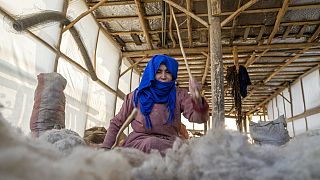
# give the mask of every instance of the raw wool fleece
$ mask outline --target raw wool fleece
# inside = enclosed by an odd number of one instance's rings
[[[1,179],[28,179],[26,180],[43,179],[53,180],[60,179],[82,180],[93,179],[200,179],[249,179],[256,180],[286,179],[291,180],[320,179],[320,130],[308,132],[295,138],[285,145],[280,147],[268,145],[259,146],[249,144],[246,137],[236,132],[226,131],[210,131],[207,135],[197,139],[193,139],[186,143],[181,140],[177,140],[174,144],[173,148],[168,150],[166,156],[162,157],[159,152],[154,151],[149,154],[145,154],[135,149],[123,149],[119,148],[114,150],[108,151],[95,150],[90,148],[80,147],[75,147],[71,154],[65,155],[54,147],[53,145],[45,142],[24,137],[6,123],[1,116],[0,121],[0,169]]]
[[[268,145],[259,146],[249,144],[246,137],[236,132],[226,131],[211,131],[205,136],[198,139],[191,140],[188,145],[180,141],[176,141],[172,149],[168,150],[166,155],[163,159],[159,154],[153,153],[140,167],[133,169],[133,175],[138,179],[164,179],[245,179],[260,180],[273,179],[297,179],[301,180],[308,179],[320,179],[320,130],[312,132],[308,132],[308,134],[291,141],[287,145],[279,147]]]
[[[85,141],[81,138],[79,134],[71,130],[65,129],[54,129],[44,132],[39,138],[39,139],[50,143],[52,144],[59,150],[66,154],[70,154],[71,153],[73,148],[77,146],[83,146],[85,145]]]
[[[94,150],[90,148],[80,147],[74,148],[71,154],[65,155],[54,147],[52,144],[36,139],[25,137],[21,134],[17,133],[3,118],[0,113],[0,180],[35,180],[39,179],[54,180],[58,179],[79,180],[102,179],[132,179],[131,170],[132,168],[127,161],[119,153],[112,151],[107,153],[101,150]]]

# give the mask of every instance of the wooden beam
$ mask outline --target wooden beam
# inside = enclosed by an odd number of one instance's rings
[[[76,23],[81,19],[92,12],[93,11],[97,9],[99,7],[104,3],[108,1],[109,0],[100,0],[102,1],[98,1],[100,2],[96,4],[91,8],[81,14],[63,29],[63,32],[67,31],[69,29]]]
[[[285,31],[282,37],[282,39],[288,38],[287,37],[289,34],[292,28],[292,25],[288,25],[290,26],[287,26]]]
[[[265,50],[256,57],[255,56],[253,57],[251,56],[249,60],[246,62],[245,66],[246,68],[253,64],[254,62],[258,60],[267,53],[269,49],[267,49]]]
[[[307,27],[307,25],[303,25],[299,31],[299,32],[296,37],[297,38],[301,38],[303,35]]]
[[[243,40],[247,40],[250,30],[250,27],[247,27],[245,30]]]
[[[282,17],[284,16],[287,10],[289,4],[289,0],[284,0],[282,7],[278,13],[277,16],[275,24],[273,29],[271,33],[267,42],[267,44],[270,44],[273,38],[278,31],[278,29],[279,29]]]
[[[315,114],[319,114],[320,112],[320,106],[319,106],[312,108],[302,113],[292,117],[288,118],[287,117],[287,122],[290,122],[303,118],[314,115]]]
[[[238,52],[251,52],[255,50],[258,51],[263,51],[267,49],[271,50],[272,49],[300,49],[303,47],[310,47],[308,48],[316,47],[320,46],[320,42],[309,42],[307,43],[301,43],[281,44],[261,45],[259,46],[255,45],[251,45],[237,46]],[[149,50],[123,52],[123,56],[128,57],[135,57],[148,55],[151,56],[158,53],[163,54],[173,54],[173,55],[177,54],[181,54],[179,48],[173,48],[169,49],[165,49]],[[186,53],[195,54],[200,54],[200,52],[207,52],[208,48],[206,47],[196,47],[192,48],[184,48],[184,49]],[[232,52],[232,47],[222,47],[222,52],[224,53],[228,53]]]
[[[310,20],[312,21],[302,21],[288,22],[284,22],[279,25],[281,26],[285,26],[296,25],[294,26],[303,25],[318,25],[320,24],[320,20],[314,20],[316,21]],[[117,32],[113,32],[109,33],[113,35],[115,34],[120,35],[130,35],[130,33],[144,34],[143,33],[142,31],[118,31]],[[262,24],[252,24],[250,25],[239,25],[235,27],[238,28],[248,28],[246,27],[255,28],[261,28],[261,27],[266,25]],[[196,32],[204,30],[209,30],[205,27],[202,27],[198,28],[193,28],[193,31],[197,31]],[[149,33],[152,34],[156,34],[162,31],[160,30],[150,30]],[[227,30],[232,29],[231,25],[226,27],[222,27],[223,30]],[[181,28],[180,31],[186,31],[189,29],[185,28]],[[268,27],[274,27],[272,26],[265,26]]]
[[[238,9],[232,14],[228,17],[221,23],[221,27],[225,26],[228,23],[236,17],[242,12],[256,3],[259,0],[250,0],[249,2],[242,6]]]
[[[144,18],[144,14],[145,14],[143,9],[142,7],[141,0],[134,0],[137,7],[136,6],[136,11],[138,15],[140,22],[141,27],[143,31],[144,36],[147,42],[148,47],[149,49],[153,49],[153,47],[150,37],[150,35],[149,35],[147,26],[146,21]]]
[[[207,78],[210,62],[210,58],[208,54],[204,52],[201,53],[207,57],[207,58],[205,66],[205,70],[202,77],[201,84],[204,85],[205,84],[206,76]]]
[[[132,32],[131,36],[133,40],[136,45],[142,45],[142,44],[141,40],[137,34],[133,33]]]
[[[188,35],[188,39],[189,47],[190,49],[193,45],[192,32],[192,20],[190,16],[187,16],[187,21]],[[187,11],[192,12],[192,0],[186,0],[187,7]]]
[[[309,49],[311,47],[305,47],[305,48],[295,55],[295,56],[288,59],[285,64],[280,67],[275,71],[271,74],[270,75],[267,79],[264,80],[264,84],[265,83],[271,80],[275,75],[281,71],[295,60],[299,58],[299,57],[304,54],[303,53]],[[308,43],[313,42],[318,36],[320,32],[320,24],[317,29],[314,33],[312,37],[308,39]]]
[[[230,35],[229,45],[232,46],[233,44],[235,33],[236,26],[238,22],[238,17],[235,17],[232,22],[231,37]],[[243,0],[238,0],[237,3],[238,3],[237,5],[237,9],[239,9],[241,5],[242,1]]]
[[[275,97],[285,89],[288,83],[285,83],[285,87],[282,87],[280,88],[274,93],[266,99],[260,103],[247,113],[247,115],[254,113],[257,109],[265,104],[273,98]]]
[[[183,12],[187,15],[191,17],[203,25],[207,28],[208,28],[208,23],[199,17],[197,16],[193,13],[184,8],[179,5],[175,3],[170,0],[162,0],[164,1],[170,5],[178,9]]]

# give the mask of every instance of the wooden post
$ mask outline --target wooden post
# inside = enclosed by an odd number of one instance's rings
[[[300,80],[301,88],[303,103],[304,107],[303,105],[304,109],[304,114],[306,111],[306,109],[305,98],[303,85],[302,78]],[[305,123],[306,131],[308,131],[308,127],[307,118],[305,115],[304,120],[305,118]]]
[[[63,30],[64,26],[62,22],[60,25],[61,30],[60,31],[60,36],[58,41],[57,48],[58,49],[60,50],[60,48],[62,40],[62,38]],[[60,57],[57,53],[56,56],[54,63],[54,68],[53,72],[57,72],[58,64],[58,62]],[[69,5],[68,1],[64,1],[63,6],[63,14],[66,15],[68,6],[68,3]]]
[[[223,67],[222,56],[221,33],[221,29],[220,18],[219,16],[221,12],[220,0],[208,0],[208,12],[209,26],[210,42],[209,46],[210,46],[211,72],[211,77],[212,99],[212,128],[224,128],[225,121],[224,112],[224,86]]]
[[[290,104],[291,112],[291,117],[293,117],[293,106],[292,95],[291,88],[291,84],[289,84],[288,91],[289,91],[291,106]],[[292,121],[293,135],[294,137],[295,135],[294,121]]]

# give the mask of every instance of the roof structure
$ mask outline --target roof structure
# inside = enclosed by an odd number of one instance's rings
[[[281,92],[293,82],[305,73],[320,65],[320,44],[319,40],[320,24],[320,0],[259,0],[221,0],[221,13],[216,15],[220,17],[221,25],[222,56],[225,76],[227,67],[239,64],[247,68],[252,84],[248,89],[248,96],[242,99],[242,111],[246,113],[262,112],[266,103]],[[212,97],[211,88],[210,62],[209,57],[208,6],[206,0],[126,0],[101,2],[97,1],[87,0],[87,6],[97,8],[93,13],[98,22],[110,33],[122,48],[123,54],[139,73],[143,73],[146,64],[153,55],[161,53],[170,55],[179,61],[178,83],[180,87],[188,87],[189,77],[179,45],[179,40],[173,16],[175,16],[179,25],[179,31],[181,35],[182,43],[193,77],[203,84],[205,90],[204,94],[210,105]],[[235,115],[234,101],[225,79],[224,83],[225,91],[224,97],[225,115]],[[169,9],[173,6],[174,14]]]

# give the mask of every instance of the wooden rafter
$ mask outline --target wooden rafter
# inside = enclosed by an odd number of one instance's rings
[[[242,12],[253,5],[258,1],[260,0],[252,0],[250,1],[244,5],[242,6],[233,13],[222,22],[221,23],[221,27],[225,26],[228,23],[236,17]]]
[[[281,71],[295,60],[299,58],[299,57],[304,54],[303,53],[309,49],[311,47],[306,47],[298,53],[293,57],[289,58],[284,65],[280,66],[277,70],[270,74],[270,76],[264,80],[264,84],[265,83],[271,80],[275,75]],[[314,33],[312,37],[309,40],[308,38],[308,43],[313,42],[318,36],[320,32],[320,24],[317,29]]]
[[[188,34],[188,38],[189,48],[192,47],[193,42],[192,37],[192,20],[190,16],[187,16],[187,22]],[[192,12],[192,0],[186,0],[187,7],[187,11]]]
[[[251,52],[255,50],[259,51],[263,51],[267,49],[298,49],[302,47],[310,47],[308,48],[314,47],[318,47],[320,44],[320,42],[310,42],[308,43],[301,43],[283,44],[279,44],[263,45],[259,46],[253,45],[249,45],[237,46],[238,52]],[[135,57],[148,55],[152,55],[160,53],[163,53],[171,55],[172,54],[180,54],[180,49],[178,48],[170,48],[172,49],[167,49],[147,50],[137,51],[127,52],[123,52],[123,56],[128,57]],[[196,47],[192,48],[184,48],[185,52],[188,53],[195,54],[199,54],[199,52],[207,52],[209,48],[205,47]],[[228,53],[232,52],[232,47],[223,47],[222,50],[223,53]]]
[[[179,5],[175,3],[170,0],[163,0],[167,3],[173,7],[174,7],[185,13],[186,15],[191,17],[196,20],[203,25],[208,28],[208,23],[193,13],[184,8]]]
[[[76,23],[84,17],[92,12],[102,5],[104,3],[108,1],[109,0],[101,0],[100,2],[96,4],[91,8],[81,14],[69,24],[63,29],[63,32],[67,31],[69,29]]]
[[[149,49],[153,49],[153,47],[150,36],[148,30],[149,29],[145,19],[144,16],[145,12],[144,14],[144,9],[142,7],[141,0],[136,0],[134,1],[137,7],[137,9],[136,9],[140,22],[141,27],[143,31],[144,36],[147,42],[147,44]]]
[[[285,31],[282,37],[282,39],[288,38],[287,37],[289,34],[292,28],[291,24],[290,26],[287,26]]]
[[[273,29],[268,39],[267,44],[270,44],[273,38],[278,31],[278,29],[279,29],[282,17],[284,16],[287,10],[289,3],[290,0],[284,0],[282,7],[278,13],[277,16],[275,24]]]
[[[233,20],[232,25],[231,34],[229,42],[229,45],[232,45],[234,40],[235,33],[236,27],[238,21],[238,17],[235,17]],[[238,9],[239,9],[241,5],[242,0],[238,0],[237,3],[238,1],[237,8]]]
[[[318,25],[320,24],[320,20],[316,20],[316,21],[311,20],[309,21],[302,21],[288,22],[284,22],[279,25],[282,26],[289,26],[296,25],[294,26],[305,25]],[[272,26],[266,26],[263,24],[254,24],[250,25],[240,25],[236,26],[237,29],[246,28],[261,28],[264,26],[267,28],[274,27]],[[112,32],[109,34],[116,35],[130,35],[131,33],[142,34],[144,33],[141,31],[118,31],[116,32]],[[150,30],[149,33],[152,34],[156,34],[162,31],[160,30]],[[207,30],[207,28],[193,28],[193,31],[198,31]],[[230,26],[226,26],[221,28],[224,30],[232,29],[232,27]],[[180,31],[186,31],[189,29],[185,28],[181,28]]]
[[[256,57],[255,55],[255,51],[246,63],[245,66],[246,68],[253,64],[254,62],[258,60],[267,53],[269,49],[267,49],[265,50]]]

